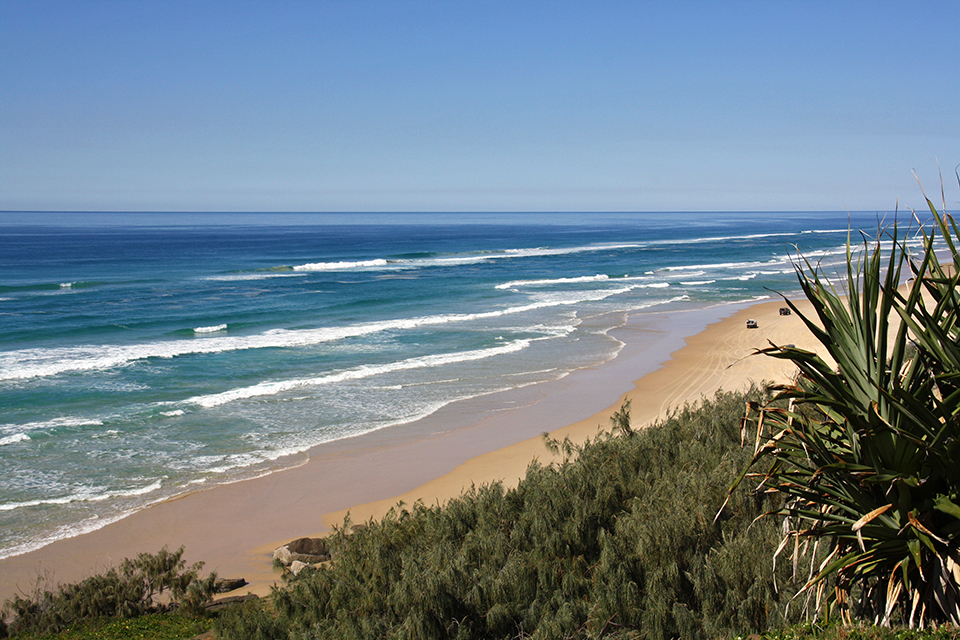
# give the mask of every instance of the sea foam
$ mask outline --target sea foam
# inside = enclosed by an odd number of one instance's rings
[[[645,245],[641,243],[620,243],[618,244],[601,244],[570,247],[537,247],[478,252],[468,252],[446,256],[437,256],[425,258],[397,259],[378,258],[366,260],[309,263],[293,266],[293,271],[341,271],[366,270],[382,268],[391,269],[410,269],[469,265],[491,261],[535,257],[557,256],[587,252],[609,251],[641,248]]]
[[[16,432],[20,433],[53,429],[65,427],[100,426],[104,423],[100,419],[81,417],[73,417],[65,416],[42,421],[38,421],[19,424],[12,423],[0,425],[0,433],[9,433]]]
[[[385,259],[371,259],[373,260],[355,261],[343,261],[333,262],[311,263],[295,266],[292,268],[296,271],[331,271],[350,270],[386,266],[390,263]]]
[[[18,433],[10,436],[4,437],[0,437],[0,446],[3,446],[17,443],[18,442],[29,441],[30,437],[24,433]]]
[[[109,490],[85,487],[69,495],[50,498],[0,503],[0,511],[9,511],[22,508],[47,505],[62,505],[77,502],[101,502],[116,498],[125,498],[141,496],[159,490],[162,486],[162,480],[157,480],[145,486],[128,489]]]
[[[517,340],[507,344],[492,348],[417,357],[391,363],[372,365],[364,365],[335,373],[315,377],[263,383],[216,394],[190,398],[186,402],[209,408],[252,397],[274,395],[300,387],[317,386],[352,380],[357,380],[398,371],[436,367],[445,365],[489,358],[495,356],[518,352],[528,347],[532,340]]]
[[[516,280],[496,285],[495,289],[502,290],[523,287],[527,287],[550,286],[560,284],[596,282],[609,280],[609,276],[602,274],[591,276],[587,276],[551,279]]]

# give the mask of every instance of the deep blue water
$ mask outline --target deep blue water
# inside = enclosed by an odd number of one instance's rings
[[[797,248],[828,266],[843,256],[848,227],[876,230],[877,215],[840,213],[582,214],[0,214],[0,477],[0,557],[32,549],[52,540],[96,528],[142,506],[212,482],[227,481],[283,467],[293,454],[320,443],[382,428],[398,428],[455,400],[560,377],[574,369],[610,359],[622,345],[607,334],[630,311],[653,313],[679,306],[709,306],[762,298],[797,289],[791,259]]]

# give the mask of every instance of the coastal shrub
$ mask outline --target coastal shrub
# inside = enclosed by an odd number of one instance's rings
[[[2,618],[10,620],[7,631],[11,637],[24,632],[52,634],[80,621],[103,617],[132,618],[151,612],[167,610],[174,604],[184,615],[200,615],[203,611],[203,606],[212,599],[216,574],[201,579],[198,574],[204,563],[198,562],[188,568],[182,558],[184,547],[172,552],[165,547],[156,554],[141,553],[135,559],[125,559],[120,565],[76,583],[56,586],[53,590],[46,589],[43,580],[38,580],[33,593],[27,597],[16,595],[5,603]]]
[[[631,430],[627,406],[615,417],[614,428],[583,445],[551,442],[547,445],[568,453],[561,462],[548,466],[534,462],[515,490],[497,483],[473,488],[444,506],[398,505],[384,519],[353,528],[347,520],[328,540],[334,559],[329,566],[298,576],[272,593],[274,611],[227,612],[217,623],[220,638],[514,638],[631,637],[661,640],[680,637],[704,640],[738,632],[749,633],[782,623],[791,591],[786,569],[781,569],[779,592],[775,587],[771,558],[780,536],[775,523],[768,520],[750,525],[770,504],[745,489],[734,492],[721,519],[713,521],[731,481],[753,453],[741,450],[739,425],[745,402],[762,400],[758,390],[746,394],[720,393],[698,407],[684,407],[651,429]]]
[[[758,490],[781,495],[780,516],[786,528],[782,548],[826,554],[826,560],[809,556],[809,579],[802,589],[812,598],[814,609],[829,617],[835,610],[846,623],[855,617],[886,625],[897,623],[923,627],[947,622],[960,626],[960,327],[960,259],[958,253],[960,230],[954,220],[926,200],[933,217],[929,228],[921,228],[923,243],[915,254],[896,228],[881,231],[877,240],[864,239],[862,252],[854,254],[848,242],[846,272],[840,279],[846,291],[838,291],[816,265],[805,262],[797,267],[800,284],[814,311],[808,318],[792,304],[834,364],[829,364],[820,355],[788,346],[763,349],[764,354],[796,363],[801,372],[794,383],[778,387],[777,406],[755,404],[751,413],[757,445],[752,464],[765,463],[764,473],[743,473],[760,481]],[[905,291],[898,287],[908,273],[915,282]]]
[[[205,618],[187,617],[174,612],[149,614],[133,618],[122,619],[114,618],[100,618],[84,620],[74,624],[56,634],[42,634],[26,633],[18,634],[18,640],[123,640],[138,639],[161,640],[189,640],[211,630],[213,626],[213,620]]]
[[[290,638],[287,626],[271,611],[266,608],[262,599],[255,599],[233,608],[221,614],[216,623],[218,638],[243,638],[247,640],[285,640]]]

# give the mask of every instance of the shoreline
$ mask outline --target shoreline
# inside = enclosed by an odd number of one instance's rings
[[[324,535],[349,512],[354,523],[381,516],[399,502],[442,503],[472,485],[499,480],[514,487],[532,459],[547,463],[552,457],[542,443],[542,432],[580,442],[608,426],[611,414],[630,398],[633,426],[648,425],[668,410],[713,394],[718,388],[736,391],[752,381],[784,378],[783,363],[770,358],[739,359],[771,340],[804,346],[805,329],[797,316],[779,316],[779,299],[686,310],[628,314],[625,323],[609,333],[624,345],[614,358],[598,365],[576,370],[559,379],[452,403],[432,415],[399,428],[378,431],[309,449],[307,462],[255,478],[205,488],[157,504],[91,532],[57,541],[28,553],[0,560],[0,601],[30,590],[39,575],[54,583],[76,581],[139,553],[186,546],[186,562],[206,561],[205,569],[226,577],[244,577],[250,584],[239,592],[266,594],[279,577],[272,569],[272,549],[298,537]],[[744,318],[757,318],[761,328],[746,330]]]
[[[719,390],[736,391],[745,389],[752,383],[786,381],[795,371],[791,363],[764,357],[749,357],[755,349],[769,346],[768,340],[780,344],[793,344],[816,352],[817,343],[797,315],[780,316],[779,310],[783,303],[777,300],[735,305],[736,309],[709,323],[700,331],[683,339],[682,346],[671,352],[668,359],[633,381],[630,389],[621,394],[616,402],[585,419],[575,421],[549,432],[552,438],[580,443],[609,427],[613,414],[629,400],[631,424],[635,429],[651,426],[671,411],[713,395]],[[475,456],[449,474],[431,481],[410,492],[326,514],[323,519],[328,526],[341,523],[348,512],[355,523],[379,518],[400,501],[410,505],[420,499],[427,505],[444,502],[458,495],[472,484],[485,484],[499,479],[508,487],[514,486],[525,473],[527,464],[535,458],[547,461],[558,458],[547,451],[539,436],[491,452]],[[813,310],[806,300],[794,301],[805,314]],[[746,329],[747,318],[758,319],[759,329]]]

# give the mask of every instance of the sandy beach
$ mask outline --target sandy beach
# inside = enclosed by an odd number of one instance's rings
[[[324,445],[309,452],[309,459],[299,466],[251,480],[217,486],[156,505],[88,534],[61,540],[36,551],[0,560],[0,600],[29,591],[40,575],[53,582],[73,582],[141,552],[185,545],[187,562],[202,560],[222,577],[243,577],[251,584],[244,590],[264,595],[279,578],[271,566],[271,550],[293,538],[323,534],[349,514],[354,523],[377,517],[399,502],[441,503],[470,486],[498,480],[514,486],[532,460],[550,461],[540,433],[581,441],[609,425],[611,414],[629,399],[634,427],[648,425],[671,409],[713,394],[719,389],[738,390],[755,381],[788,379],[793,367],[771,358],[749,356],[770,342],[814,349],[812,338],[797,315],[780,316],[781,300],[748,305],[631,316],[613,335],[625,344],[619,355],[607,363],[574,372],[562,379],[453,404],[417,423]],[[758,320],[758,329],[746,329],[746,318]]]

